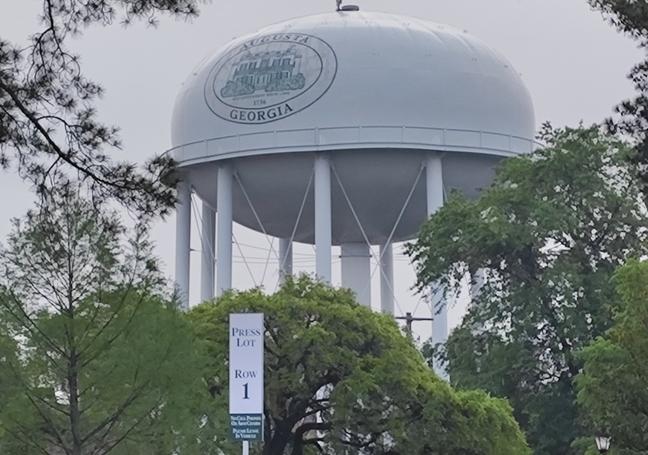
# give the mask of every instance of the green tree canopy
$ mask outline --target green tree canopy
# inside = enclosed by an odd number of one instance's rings
[[[607,121],[607,125],[612,132],[621,132],[634,140],[638,154],[633,156],[633,161],[637,166],[636,170],[645,187],[648,187],[648,58],[633,67],[628,76],[632,82],[637,93],[635,97],[622,102],[615,108],[616,116]],[[648,3],[644,1],[630,0],[588,0],[589,4],[603,13],[604,17],[619,30],[636,40],[641,48],[648,51]]]
[[[1,383],[10,386],[0,388],[0,453],[85,455],[170,453],[178,444],[176,436],[183,428],[184,400],[189,399],[199,377],[200,367],[195,359],[191,330],[174,304],[164,294],[161,279],[142,226],[130,238],[113,211],[78,197],[76,188],[64,188],[50,196],[41,207],[15,223],[14,230],[0,256],[0,325],[3,329],[0,336]]]
[[[409,253],[417,263],[418,284],[421,289],[439,280],[451,294],[462,291],[465,276],[483,272],[486,280],[459,328],[451,335],[445,351],[453,384],[460,387],[481,388],[510,399],[519,422],[527,432],[530,443],[538,454],[565,454],[578,433],[573,380],[581,368],[576,353],[609,327],[611,306],[616,294],[610,280],[615,270],[629,258],[646,254],[646,210],[628,158],[632,152],[626,144],[592,127],[575,129],[545,130],[546,147],[530,155],[507,160],[498,172],[493,185],[474,202],[455,193],[423,228],[419,240],[409,246]]]
[[[591,441],[596,432],[611,434],[613,441],[614,453],[621,455],[639,455],[648,453],[648,435],[646,431],[648,424],[648,366],[646,362],[648,355],[648,263],[632,261],[616,274],[616,283],[622,299],[614,318],[614,324],[608,332],[583,350],[584,369],[577,379],[578,391],[578,403],[585,412],[588,425],[592,432]]]
[[[227,294],[216,302],[204,304],[192,310],[189,316],[211,359],[204,375],[213,397],[213,410],[227,411],[228,387],[228,326],[230,313],[260,312],[265,314],[265,440],[264,447],[253,448],[253,452],[265,455],[302,454],[458,454],[527,454],[526,444],[506,402],[491,398],[481,392],[455,392],[444,382],[435,377],[413,345],[400,331],[392,319],[356,304],[350,292],[337,290],[303,277],[286,283],[276,294],[268,295],[255,291]],[[218,427],[223,438],[228,430]],[[224,452],[233,453],[234,447]],[[319,419],[312,418],[317,412]]]

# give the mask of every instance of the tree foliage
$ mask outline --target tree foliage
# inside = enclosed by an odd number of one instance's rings
[[[211,361],[204,374],[213,397],[215,409],[227,410],[228,372],[228,326],[230,313],[260,312],[265,314],[265,444],[252,452],[265,455],[302,454],[476,454],[527,454],[526,444],[506,402],[491,398],[481,392],[455,392],[444,382],[436,378],[407,338],[401,334],[393,320],[356,304],[349,291],[337,290],[303,277],[288,282],[275,295],[266,295],[258,291],[227,294],[215,303],[206,303],[194,309],[190,314],[199,338],[204,340]]]
[[[620,132],[632,138],[635,142],[638,153],[634,156],[634,162],[637,166],[638,175],[642,179],[644,186],[648,186],[648,58],[634,66],[628,76],[634,85],[637,93],[635,97],[624,101],[616,107],[616,117],[608,120],[607,125],[612,132]],[[642,49],[648,52],[648,5],[645,1],[629,0],[588,0],[589,4],[603,13],[604,17],[614,26],[637,41]]]
[[[69,50],[69,41],[93,24],[108,26],[117,20],[127,23],[141,18],[155,24],[156,14],[163,13],[181,17],[191,17],[197,15],[197,4],[202,0],[42,0],[41,30],[30,37],[27,47],[14,44],[0,38],[0,166],[6,168],[13,165],[23,177],[30,179],[41,193],[54,185],[63,177],[83,179],[98,197],[113,197],[130,207],[150,213],[165,213],[174,201],[173,189],[162,182],[161,177],[169,172],[173,163],[167,158],[158,157],[148,163],[145,172],[141,172],[130,162],[111,160],[111,152],[120,148],[118,130],[99,121],[95,107],[96,100],[104,94],[101,86],[87,78],[83,73],[80,57]]]
[[[15,223],[13,232],[0,256],[0,324],[3,328],[0,343],[2,367],[0,382],[9,386],[0,388],[0,453],[85,455],[116,454],[151,454],[170,453],[178,444],[175,434],[181,430],[185,400],[190,397],[200,370],[194,357],[191,331],[177,309],[163,293],[161,279],[142,226],[130,240],[114,212],[78,197],[75,188],[65,188],[44,200],[43,205]]]
[[[593,431],[606,432],[612,436],[615,454],[624,455],[638,455],[648,453],[648,436],[645,430],[648,425],[648,367],[645,360],[648,356],[648,263],[632,261],[616,274],[616,282],[622,299],[614,318],[613,326],[608,332],[582,351],[584,366],[582,373],[577,377],[578,391],[578,401],[585,413],[589,426]]]
[[[591,6],[601,11],[607,20],[620,30],[639,40],[644,40],[648,39],[648,5],[644,2],[632,0],[588,0]]]
[[[480,388],[509,399],[537,454],[570,454],[570,444],[578,434],[573,380],[581,367],[576,353],[608,328],[611,309],[617,294],[609,281],[615,270],[629,258],[646,254],[647,217],[645,207],[628,158],[632,153],[628,146],[594,127],[544,131],[545,147],[531,155],[507,160],[498,172],[493,185],[474,202],[456,194],[423,226],[419,240],[409,246],[409,253],[417,263],[418,286],[422,289],[438,280],[451,292],[461,292],[464,277],[468,274],[474,279],[478,271],[485,273],[486,281],[470,307],[460,327],[451,335],[445,350],[452,382],[460,387]]]

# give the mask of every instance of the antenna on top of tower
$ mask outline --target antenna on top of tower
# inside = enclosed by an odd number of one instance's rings
[[[353,11],[358,11],[360,10],[359,6],[355,5],[342,5],[343,0],[336,0],[337,5],[337,9],[335,9],[339,12],[342,11],[346,12]]]

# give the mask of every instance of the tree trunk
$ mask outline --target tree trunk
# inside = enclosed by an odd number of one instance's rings
[[[303,455],[304,450],[304,446],[301,440],[295,440],[295,442],[293,446],[292,454],[290,455]]]
[[[76,352],[72,350],[68,364],[68,379],[69,407],[70,428],[72,435],[72,444],[71,451],[72,455],[83,455],[82,449],[83,447],[80,424],[81,416],[79,402],[78,364],[78,360]]]
[[[283,455],[287,445],[290,440],[291,433],[291,429],[287,427],[284,421],[276,424],[274,433],[270,439],[264,444],[263,455]]]

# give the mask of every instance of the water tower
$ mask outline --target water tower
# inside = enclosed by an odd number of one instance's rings
[[[503,158],[531,152],[534,147],[534,114],[530,96],[518,73],[499,53],[463,31],[413,18],[349,10],[290,20],[234,40],[200,65],[183,85],[173,113],[171,156],[178,162],[181,180],[177,210],[176,283],[187,304],[189,287],[191,192],[203,200],[201,298],[208,299],[232,286],[232,222],[281,239],[279,255],[283,271],[290,274],[292,242],[315,244],[317,276],[328,282],[331,278],[333,244],[341,247],[342,285],[355,291],[361,304],[371,305],[369,286],[371,251],[379,251],[382,310],[393,314],[393,243],[414,238],[423,222],[443,204],[444,196],[456,189],[472,197],[491,182],[496,164]],[[433,339],[443,342],[448,335],[445,309],[435,316]]]

